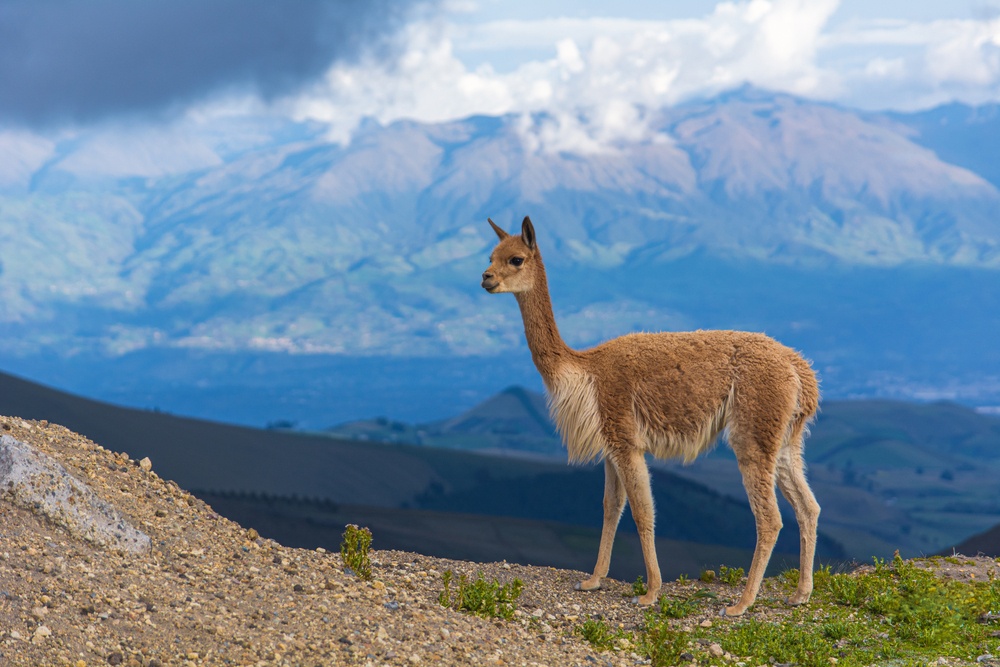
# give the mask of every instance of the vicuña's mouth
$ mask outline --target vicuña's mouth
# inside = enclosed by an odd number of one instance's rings
[[[499,285],[499,283],[495,281],[483,280],[481,286],[487,291],[492,293]]]

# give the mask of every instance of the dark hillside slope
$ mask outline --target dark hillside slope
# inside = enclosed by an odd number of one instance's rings
[[[941,552],[944,555],[950,555],[956,553],[975,555],[983,554],[982,555],[1000,558],[1000,523],[988,530],[973,536],[952,547]]]

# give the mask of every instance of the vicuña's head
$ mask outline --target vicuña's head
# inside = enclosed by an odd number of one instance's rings
[[[521,293],[529,290],[535,285],[536,273],[540,270],[541,258],[537,248],[534,230],[530,218],[526,216],[522,223],[521,235],[511,235],[499,227],[489,218],[488,221],[500,239],[490,256],[490,265],[482,276],[482,287],[491,293]]]

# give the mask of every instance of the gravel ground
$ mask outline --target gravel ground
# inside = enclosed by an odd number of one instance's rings
[[[604,590],[593,593],[573,593],[572,586],[584,573],[503,563],[484,564],[438,559],[411,553],[373,550],[373,582],[364,582],[345,572],[339,554],[284,547],[214,513],[210,506],[155,474],[155,469],[105,449],[61,426],[0,416],[0,434],[9,435],[53,457],[152,538],[151,554],[125,555],[87,543],[28,510],[0,501],[0,666],[95,665],[461,665],[627,666],[646,663],[626,647],[614,652],[596,652],[573,631],[588,618],[599,615],[615,626],[631,629],[642,623],[643,611],[630,603],[631,586],[610,580]],[[514,621],[485,620],[442,607],[438,602],[444,570],[508,582],[519,577],[525,584]],[[739,590],[719,584],[717,606],[732,602]],[[731,622],[707,614],[683,619],[685,624]],[[682,594],[693,586],[676,582],[665,585],[664,592]],[[762,592],[762,598],[779,595],[770,581]]]
[[[284,547],[214,513],[208,505],[166,480],[122,454],[113,453],[59,425],[0,416],[0,433],[17,438],[56,459],[152,538],[153,550],[148,555],[123,555],[76,538],[41,516],[0,501],[0,664],[5,665],[341,665],[636,665],[644,661],[630,652],[596,653],[572,629],[596,613],[629,628],[641,622],[642,612],[628,602],[629,585],[612,581],[606,590],[589,595],[570,590],[583,573],[502,563],[484,564],[444,560],[411,553],[372,550],[374,581],[365,582],[345,572],[339,554]],[[482,619],[444,608],[437,602],[445,569],[457,574],[526,582],[513,622]]]

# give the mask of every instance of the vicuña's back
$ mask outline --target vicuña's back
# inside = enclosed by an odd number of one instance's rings
[[[782,405],[806,420],[816,412],[819,392],[814,374],[797,353],[763,334],[733,331],[697,331],[672,333],[629,334],[579,353],[576,361],[547,385],[554,415],[563,433],[568,435],[560,413],[569,396],[581,395],[580,383],[591,383],[598,410],[621,431],[639,433],[638,443],[657,458],[682,458],[688,463],[714,444],[723,430],[751,427],[758,431],[765,426],[754,424],[755,420],[770,413],[768,406]],[[609,445],[597,434],[583,441],[566,439],[571,459],[585,461],[601,456]]]
[[[500,239],[481,284],[489,293],[514,292],[521,310],[528,345],[548,391],[550,410],[573,461],[586,461],[603,456],[605,467],[604,527],[594,576],[578,584],[578,590],[597,590],[608,570],[615,531],[627,496],[639,533],[647,568],[648,592],[637,600],[650,605],[657,597],[661,582],[653,535],[653,505],[644,453],[663,458],[679,457],[689,462],[714,444],[723,431],[736,456],[757,524],[758,540],[744,593],[738,603],[725,611],[739,616],[753,603],[781,525],[774,489],[776,483],[794,508],[801,533],[800,579],[790,603],[799,605],[810,598],[819,507],[805,479],[801,448],[807,424],[818,410],[818,385],[811,367],[798,353],[763,334],[737,331],[707,331],[629,334],[584,351],[572,350],[561,338],[553,315],[544,266],[530,219],[524,218],[521,235],[511,236],[489,221]]]

